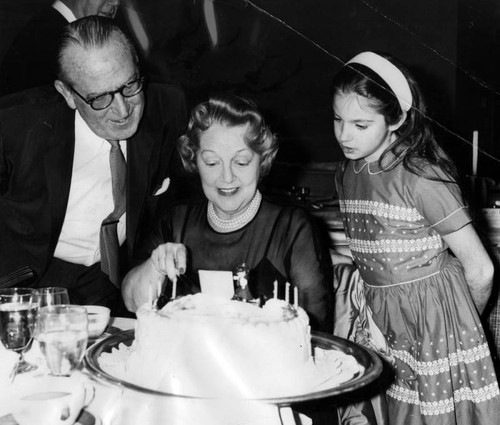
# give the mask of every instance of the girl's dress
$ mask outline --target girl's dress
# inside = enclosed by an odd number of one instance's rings
[[[456,185],[428,179],[409,172],[400,164],[388,172],[374,163],[359,160],[349,162],[337,174],[336,181],[342,214],[351,252],[363,280],[367,305],[371,308],[374,321],[385,336],[393,361],[394,380],[386,392],[390,424],[422,424],[449,425],[500,424],[500,398],[498,384],[486,337],[466,283],[463,270],[459,262],[450,252],[442,236],[453,232],[472,222]],[[423,164],[426,174],[443,179],[448,179],[440,169]],[[394,161],[394,156],[385,163]]]

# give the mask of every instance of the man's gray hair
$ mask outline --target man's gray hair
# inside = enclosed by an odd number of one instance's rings
[[[114,20],[108,18],[92,15],[77,20],[67,25],[64,29],[59,41],[57,61],[57,71],[58,79],[66,83],[70,82],[71,78],[64,66],[65,53],[70,46],[74,45],[78,45],[87,50],[104,47],[113,41],[117,41],[121,42],[125,50],[129,52],[135,64],[138,66],[139,61],[137,52],[133,43],[113,21]]]

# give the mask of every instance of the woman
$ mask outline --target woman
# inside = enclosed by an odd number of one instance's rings
[[[259,180],[268,173],[278,149],[277,140],[265,124],[261,114],[252,102],[235,96],[212,98],[194,108],[186,134],[179,139],[179,150],[186,170],[199,173],[205,198],[200,202],[174,206],[162,220],[151,238],[149,259],[129,272],[124,280],[122,291],[127,308],[134,311],[147,300],[151,291],[155,292],[159,281],[163,281],[165,275],[176,282],[176,295],[199,292],[198,270],[230,270],[237,276],[248,273],[242,280],[244,288],[238,294],[245,298],[272,298],[276,289],[280,299],[289,296],[290,302],[294,301],[294,286],[298,289],[298,302],[309,314],[312,328],[328,332],[332,331],[331,268],[328,248],[317,233],[312,220],[306,211],[296,207],[279,205],[264,198],[258,190]],[[172,294],[170,285],[165,293]]]

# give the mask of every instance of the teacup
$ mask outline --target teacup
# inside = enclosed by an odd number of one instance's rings
[[[109,322],[110,318],[110,309],[106,307],[102,306],[94,305],[84,305],[83,307],[87,310],[88,322],[88,328],[89,338],[96,338],[100,336],[105,330]]]
[[[88,382],[74,379],[70,377],[57,377],[47,376],[39,380],[37,384],[19,394],[17,401],[12,413],[19,425],[73,425],[78,417],[82,409],[90,403],[94,396],[94,387]]]

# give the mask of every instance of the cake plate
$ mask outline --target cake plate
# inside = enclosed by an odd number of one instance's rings
[[[284,397],[257,399],[255,401],[276,405],[282,407],[290,406],[294,403],[321,399],[345,394],[365,386],[374,381],[382,373],[382,363],[379,357],[373,352],[359,345],[342,338],[327,334],[312,331],[312,346],[325,350],[337,350],[353,356],[364,369],[351,379],[340,384],[322,385],[316,390],[301,394]],[[105,352],[110,353],[113,349],[117,349],[120,344],[131,345],[134,339],[134,330],[128,330],[110,336],[96,343],[87,350],[84,359],[84,363],[87,373],[94,379],[106,385],[120,389],[121,391],[142,396],[151,396],[155,398],[173,397],[183,399],[203,400],[205,398],[179,395],[148,389],[131,383],[111,375],[102,369],[98,361],[100,355]]]

